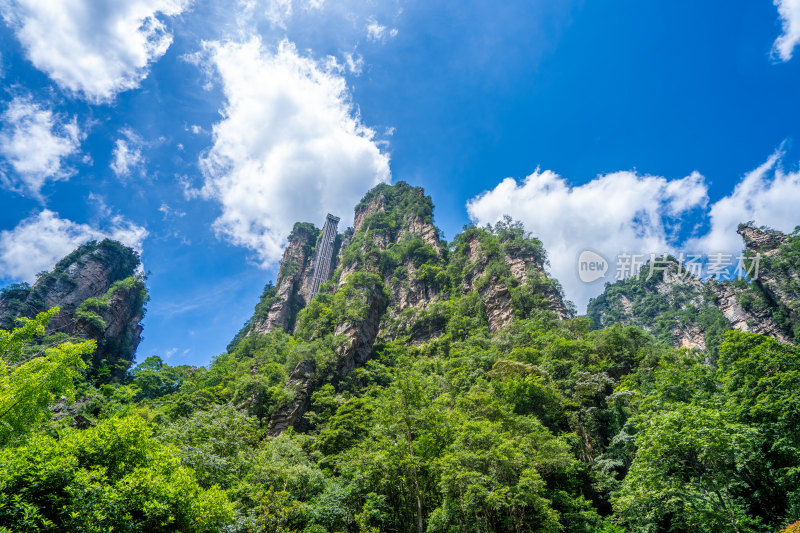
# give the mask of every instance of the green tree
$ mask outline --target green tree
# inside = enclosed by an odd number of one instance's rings
[[[642,427],[636,438],[637,453],[619,492],[614,499],[615,510],[623,516],[634,529],[642,531],[705,531],[714,532],[735,531],[739,532],[754,531],[759,521],[750,516],[747,496],[753,491],[750,481],[762,464],[758,430],[730,420],[730,416],[718,410],[683,403],[673,410],[654,414],[640,422]]]
[[[756,427],[764,436],[764,453],[769,467],[759,473],[758,503],[766,519],[777,526],[786,513],[793,519],[800,516],[800,436],[797,431],[800,426],[800,394],[797,387],[800,382],[800,350],[797,346],[781,344],[774,339],[751,333],[733,331],[726,334],[720,348],[719,368],[718,372],[725,394],[726,406],[738,421]]]
[[[233,509],[224,492],[215,487],[204,489],[200,487],[192,470],[180,465],[178,450],[153,439],[148,423],[140,417],[110,418],[87,430],[66,429],[56,438],[44,435],[34,435],[21,446],[0,450],[0,526],[15,531],[83,531],[90,532],[113,531],[189,531],[194,532],[217,531],[232,518]]]
[[[48,408],[56,395],[71,396],[74,390],[74,382],[85,365],[82,357],[93,352],[95,348],[94,340],[79,343],[67,342],[48,347],[44,346],[31,350],[31,344],[36,337],[43,335],[48,321],[60,311],[57,306],[48,311],[38,314],[35,319],[22,318],[18,321],[20,326],[12,331],[0,330],[0,445],[7,443],[16,437],[29,433],[37,424],[47,418],[49,412]]]

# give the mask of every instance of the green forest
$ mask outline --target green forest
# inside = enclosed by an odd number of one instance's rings
[[[508,265],[521,256],[543,266],[547,260],[542,244],[509,219],[484,229],[471,226],[440,249],[405,229],[410,218],[432,224],[431,200],[404,185],[378,187],[364,199],[362,209],[380,194],[383,204],[344,245],[341,263],[320,293],[299,312],[292,331],[255,332],[252,327],[278,299],[276,286],[269,282],[250,322],[207,367],[171,366],[153,355],[124,372],[98,371],[95,340],[47,334],[45,327],[60,310],[45,310],[0,332],[0,531],[54,531],[399,532],[800,532],[800,348],[759,334],[723,328],[715,315],[702,314],[713,323],[711,352],[673,348],[662,333],[614,323],[603,327],[566,305],[566,318],[551,308],[553,295],[561,296],[559,283],[532,269],[521,283]],[[366,361],[345,373],[340,371],[346,326],[363,324],[377,311],[381,326]],[[303,419],[276,436],[270,435],[270,417],[299,398],[292,381],[300,367],[311,385]],[[500,328],[489,327],[489,294],[507,295],[513,317]],[[416,284],[434,295],[424,304],[398,309],[393,296]],[[102,298],[81,307],[82,319],[97,322]]]

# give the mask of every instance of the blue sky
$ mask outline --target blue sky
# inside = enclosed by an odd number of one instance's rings
[[[510,214],[543,240],[550,253],[551,269],[581,310],[604,282],[580,283],[575,266],[579,251],[589,248],[611,259],[619,252],[739,251],[736,223],[751,220],[789,232],[800,223],[799,124],[800,59],[791,57],[800,38],[800,9],[794,1],[702,2],[571,1],[479,2],[335,2],[331,0],[141,0],[134,2],[0,0],[3,16],[0,38],[0,279],[3,285],[32,278],[85,239],[112,236],[141,249],[151,294],[138,360],[157,353],[173,364],[205,364],[221,351],[249,316],[264,284],[274,278],[285,236],[296,219],[321,224],[329,210],[351,223],[352,207],[373,184],[402,180],[425,187],[436,205],[436,221],[450,240],[467,222],[488,223]]]

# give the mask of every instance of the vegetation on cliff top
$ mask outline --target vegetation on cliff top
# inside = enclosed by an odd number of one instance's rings
[[[148,297],[144,274],[138,272],[140,265],[139,255],[136,251],[110,239],[99,241],[90,241],[82,245],[57,263],[52,271],[40,273],[33,287],[25,283],[12,285],[0,291],[0,303],[4,312],[0,316],[0,328],[9,330],[15,327],[20,317],[32,318],[47,310],[46,300],[58,299],[77,287],[74,274],[89,263],[97,263],[103,271],[98,273],[110,286],[105,294],[87,298],[74,309],[70,310],[73,325],[65,327],[68,331],[48,331],[49,335],[35,339],[30,350],[36,350],[35,346],[45,347],[62,341],[70,335],[98,340],[96,351],[85,358],[89,365],[87,370],[93,377],[108,380],[124,374],[131,365],[134,349],[138,342],[138,332],[127,331],[127,335],[110,337],[105,334],[108,325],[105,318],[110,314],[109,305],[114,295],[133,317],[143,317]]]

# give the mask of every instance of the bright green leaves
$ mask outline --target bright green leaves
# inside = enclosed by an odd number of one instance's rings
[[[644,530],[693,531],[750,531],[758,521],[747,515],[749,509],[745,496],[752,490],[751,481],[763,463],[759,448],[760,441],[757,429],[731,421],[730,416],[718,410],[689,405],[681,405],[670,411],[661,412],[643,421],[641,430],[636,440],[637,453],[615,502],[615,508],[626,516],[632,526]]]
[[[216,488],[204,490],[199,486],[192,470],[180,465],[177,449],[153,441],[148,423],[139,417],[111,418],[83,431],[68,429],[61,433],[58,439],[42,435],[35,436],[19,447],[0,451],[0,523],[19,531],[203,531],[215,531],[232,518],[233,510],[224,492]]]
[[[388,300],[388,295],[380,277],[371,273],[358,271],[349,275],[341,287],[333,294],[321,292],[299,313],[295,333],[296,338],[309,341],[333,334],[337,327],[347,323],[356,323],[367,319],[371,307],[376,299],[376,293],[380,293],[380,299],[384,301]]]
[[[794,508],[796,513],[800,514],[800,439],[798,432],[800,425],[800,349],[796,346],[781,344],[773,339],[749,333],[729,332],[720,348],[719,374],[725,393],[726,407],[741,421],[759,429],[765,442],[764,452],[769,463],[768,477],[764,484],[775,487],[765,495],[766,503],[777,513],[784,507]]]
[[[431,514],[429,531],[562,531],[558,513],[547,496],[547,484],[541,475],[556,475],[569,469],[574,460],[566,447],[535,421],[526,422],[524,431],[506,429],[503,424],[481,420],[464,420],[457,428],[453,444],[438,462],[437,468],[441,476],[439,484],[442,492],[442,505]]]
[[[60,311],[57,307],[45,313],[41,313],[34,319],[20,318],[21,326],[11,332],[0,330],[0,446],[20,436],[27,434],[49,416],[48,408],[56,395],[70,396],[73,392],[74,382],[85,365],[82,358],[95,350],[94,340],[78,343],[67,342],[50,347],[42,347],[38,354],[27,354],[24,349],[38,335],[43,334],[48,320]]]

